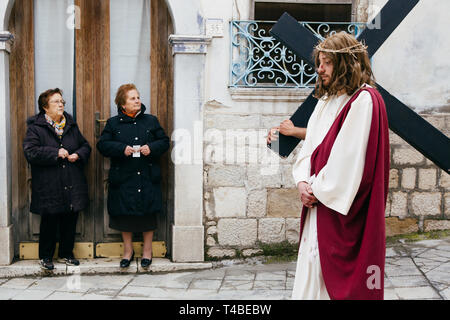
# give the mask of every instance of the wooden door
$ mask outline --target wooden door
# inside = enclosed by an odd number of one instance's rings
[[[24,156],[22,144],[27,129],[26,122],[27,118],[36,114],[38,95],[35,91],[35,61],[34,4],[34,0],[17,0],[14,5],[9,23],[9,29],[14,36],[14,41],[11,49],[10,62],[11,147],[12,169],[12,215],[14,227],[15,247],[16,256],[19,251],[19,243],[28,242],[37,242],[39,238],[40,215],[30,214],[31,188],[31,170]],[[94,220],[91,213],[87,210],[80,213],[76,231],[76,242],[93,242],[94,228]],[[65,92],[64,95],[73,94],[70,92]],[[47,17],[38,17],[44,19]]]
[[[171,137],[173,130],[173,56],[168,39],[170,34],[173,34],[173,27],[170,15],[165,0],[152,0],[151,3],[151,107],[151,113],[156,116],[168,136]],[[161,183],[163,198],[163,203],[166,204],[158,217],[158,228],[153,239],[165,239],[169,255],[171,252],[172,244],[171,227],[174,222],[173,206],[174,200],[173,196],[174,184],[174,167],[171,158],[172,145],[169,150],[161,159],[161,171],[164,178]]]
[[[95,147],[106,120],[111,116],[111,91],[115,92],[117,88],[110,88],[110,37],[115,36],[110,31],[110,1],[92,0],[77,0],[76,5],[80,6],[81,18],[81,28],[76,33],[77,120],[86,138]],[[151,53],[149,58],[151,62],[151,68],[147,71],[151,81],[151,113],[158,117],[166,133],[170,136],[173,129],[172,124],[173,68],[171,51],[169,49],[168,37],[172,29],[169,12],[164,0],[151,0],[150,12],[151,32]],[[90,190],[92,214],[95,218],[95,243],[104,242],[121,241],[120,232],[109,228],[109,217],[107,213],[107,179],[109,167],[109,160],[101,156],[97,150],[93,150],[88,177],[90,185],[96,186]],[[171,206],[173,185],[170,181],[172,170],[169,151],[161,160],[162,171],[165,178],[162,182],[164,208],[158,216],[158,227],[154,235],[154,241],[170,242],[170,217],[173,216]],[[141,235],[135,234],[135,241],[142,239]]]
[[[22,143],[26,132],[26,119],[35,114],[34,62],[34,51],[33,2],[25,0],[16,0],[9,22],[9,30],[15,37],[10,56],[10,93],[11,137],[12,203],[12,219],[15,230],[14,234],[15,250],[17,254],[20,241],[37,241],[39,232],[39,217],[30,214],[29,207],[31,196],[31,172],[23,153]]]
[[[81,15],[80,28],[75,31],[75,55],[76,105],[77,122],[83,134],[90,144],[92,148],[91,158],[88,164],[87,175],[90,202],[89,214],[93,221],[93,226],[91,238],[93,242],[103,242],[109,240],[118,240],[118,238],[109,238],[108,234],[104,232],[103,223],[103,212],[106,202],[106,187],[107,183],[104,171],[108,169],[108,162],[99,153],[96,148],[97,140],[101,129],[96,120],[109,118],[110,110],[109,85],[110,81],[109,64],[109,1],[93,0],[76,0],[75,5],[79,7],[79,11]]]
[[[76,242],[112,242],[121,241],[120,233],[109,228],[109,219],[106,211],[107,191],[107,175],[109,168],[109,160],[102,157],[96,149],[96,145],[105,120],[110,117],[111,102],[110,73],[110,35],[110,2],[106,0],[75,0],[75,5],[79,8],[81,27],[75,30],[75,82],[74,115],[81,131],[92,147],[91,157],[86,168],[90,201],[88,209],[81,213],[77,229]],[[10,60],[11,105],[12,169],[13,222],[16,227],[16,246],[21,242],[37,241],[39,233],[39,216],[29,214],[31,175],[30,170],[23,155],[22,143],[26,130],[26,118],[35,114],[36,97],[34,87],[34,75],[33,0],[17,0],[10,21],[10,29],[15,37]],[[151,57],[151,69],[147,72],[151,80],[151,113],[157,116],[167,135],[171,135],[173,128],[172,122],[173,70],[172,57],[168,42],[168,35],[173,31],[170,17],[164,0],[151,0]],[[166,205],[158,217],[158,227],[154,236],[154,241],[165,241],[170,249],[170,226],[173,219],[173,170],[169,151],[161,161],[163,176],[163,199]],[[138,234],[136,240],[140,239]]]

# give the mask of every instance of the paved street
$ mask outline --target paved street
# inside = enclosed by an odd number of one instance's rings
[[[253,300],[290,300],[296,266],[296,262],[263,264],[260,259],[251,259],[245,263],[233,261],[213,263],[213,268],[206,270],[198,270],[158,273],[140,273],[132,272],[124,274],[81,274],[47,277],[39,276],[6,278],[0,279],[0,300],[26,300],[60,300],[151,299],[158,299]],[[421,299],[444,300],[450,299],[450,238],[436,240],[428,240],[411,243],[398,244],[387,248],[385,277],[385,300],[404,300]]]

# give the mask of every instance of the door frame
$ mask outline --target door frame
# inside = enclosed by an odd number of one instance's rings
[[[197,90],[204,87],[205,57],[207,45],[211,40],[204,36],[205,30],[205,20],[202,10],[200,0],[165,0],[172,19],[174,34],[178,36],[171,40],[174,58],[173,125],[173,130],[186,128],[194,134],[193,125],[194,121],[202,121],[202,112],[204,95],[203,90]],[[202,221],[203,213],[203,163],[194,163],[190,165],[174,165],[174,189],[173,194],[174,200],[174,215],[172,227],[172,261],[195,262],[204,260],[204,230]],[[10,93],[9,57],[10,51],[8,43],[12,45],[9,38],[8,32],[4,32],[5,36],[0,36],[0,143],[0,170],[5,179],[0,179],[0,203],[2,207],[0,211],[0,265],[6,265],[12,263],[14,256],[14,225],[12,221],[12,177],[11,162]],[[8,29],[11,11],[16,0],[8,0],[0,5],[0,24],[4,31]],[[192,46],[192,35],[198,39],[193,50]],[[183,50],[183,45],[191,48],[190,53]],[[192,63],[200,67],[191,68]],[[193,186],[197,189],[188,191]],[[204,141],[199,141],[198,144],[202,145]],[[189,245],[187,253],[185,245]],[[204,148],[200,148],[202,154]],[[189,116],[185,117],[186,112]]]

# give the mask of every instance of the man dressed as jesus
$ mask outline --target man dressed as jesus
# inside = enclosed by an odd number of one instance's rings
[[[292,299],[383,299],[385,250],[385,208],[388,189],[389,171],[389,149],[388,124],[384,101],[376,89],[366,46],[347,33],[341,32],[328,37],[314,48],[314,58],[318,75],[315,91],[315,95],[319,100],[308,123],[305,140],[293,169],[293,175],[303,206],[301,221],[299,250]]]

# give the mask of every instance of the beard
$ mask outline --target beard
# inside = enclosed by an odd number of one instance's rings
[[[325,88],[329,88],[331,81],[332,80],[328,77],[325,78],[325,79],[321,77],[320,76],[320,80],[319,80],[322,87]]]

